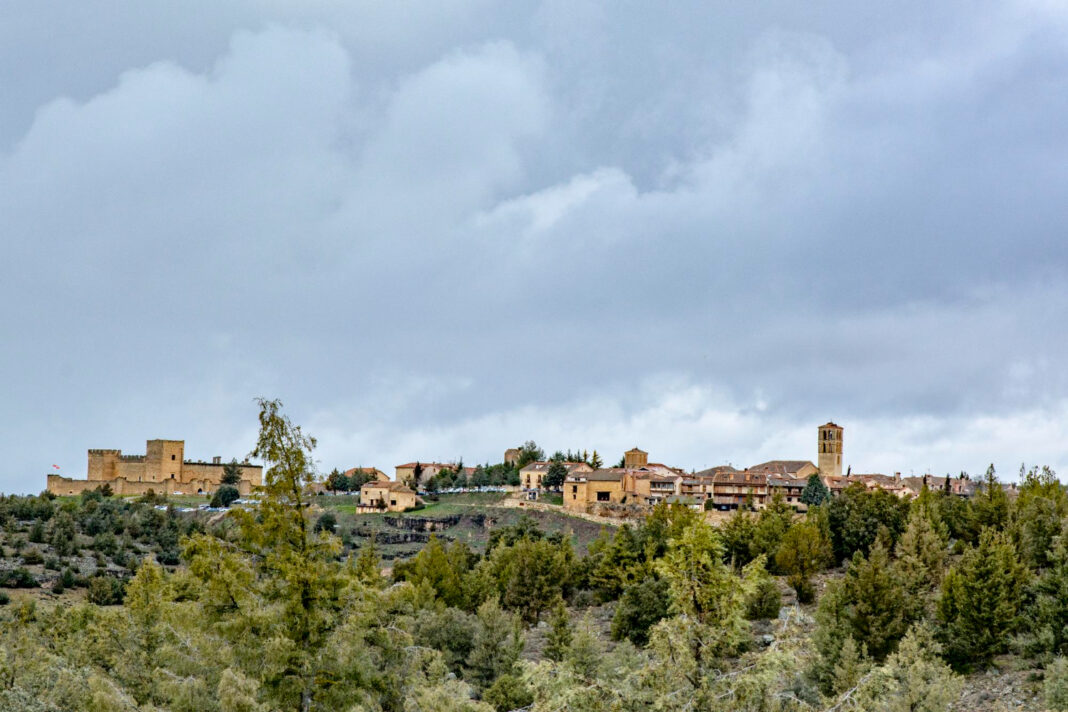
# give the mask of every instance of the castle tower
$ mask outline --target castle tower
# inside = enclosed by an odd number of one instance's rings
[[[818,462],[819,474],[823,477],[842,475],[843,428],[832,422],[828,422],[818,428]]]
[[[624,466],[628,469],[638,469],[648,466],[648,453],[637,448],[634,448],[624,453]]]

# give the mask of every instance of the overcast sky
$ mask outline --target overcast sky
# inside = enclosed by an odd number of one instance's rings
[[[783,458],[816,460],[816,426],[831,419],[845,427],[845,462],[856,472],[982,472],[991,461],[1011,480],[1022,461],[1068,471],[1068,15],[1062,2],[737,3],[492,2],[41,2],[0,4],[0,491],[38,492],[55,463],[69,476],[85,476],[87,448],[113,447],[140,454],[149,438],[185,439],[187,458],[244,455],[254,443],[257,395],[282,399],[292,419],[318,438],[321,469],[436,460],[499,461],[505,448],[532,438],[547,449],[596,448],[610,462],[637,444],[656,460],[689,469]]]

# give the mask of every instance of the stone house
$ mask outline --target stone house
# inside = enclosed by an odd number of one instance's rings
[[[519,470],[520,486],[524,489],[542,489],[542,480],[552,464],[552,461],[536,461],[525,466]],[[568,474],[584,472],[592,472],[593,468],[584,462],[562,462]]]
[[[712,497],[714,506],[718,509],[725,510],[731,510],[743,507],[748,503],[755,509],[762,509],[765,505],[769,495],[768,490],[768,476],[763,472],[754,472],[750,470],[740,471],[733,469],[721,471],[713,476],[713,490]]]
[[[414,507],[418,504],[418,497],[414,491],[400,482],[386,481],[373,481],[365,484],[361,487],[359,509],[361,513],[381,511],[403,512]]]
[[[563,504],[566,509],[578,512],[585,512],[591,503],[622,503],[626,497],[624,485],[625,468],[611,468],[587,472],[577,472],[566,477],[563,492]]]

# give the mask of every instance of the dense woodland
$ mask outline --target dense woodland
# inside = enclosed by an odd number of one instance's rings
[[[815,481],[806,494],[811,510],[799,516],[778,499],[759,513],[738,512],[719,528],[689,509],[660,507],[640,524],[607,531],[581,556],[566,535],[543,533],[531,519],[494,530],[484,552],[433,538],[415,557],[394,563],[387,578],[373,544],[348,547],[303,493],[313,477],[311,439],[284,417],[277,402],[263,401],[255,456],[268,464],[263,502],[206,520],[94,492],[79,498],[9,497],[0,501],[4,543],[0,587],[0,710],[39,712],[56,710],[293,711],[605,710],[952,710],[972,674],[1010,659],[1041,672],[1042,705],[1068,710],[1068,496],[1049,470],[1022,472],[1016,496],[1010,500],[990,470],[978,497],[969,500],[930,490],[911,503],[858,485],[831,499]]]

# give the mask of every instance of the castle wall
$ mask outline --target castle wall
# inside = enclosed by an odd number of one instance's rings
[[[88,455],[87,479],[77,480],[53,474],[47,476],[47,490],[58,495],[76,495],[88,490],[93,490],[107,483],[115,494],[137,495],[146,493],[151,490],[159,494],[181,492],[185,494],[214,493],[220,486],[225,464],[219,463],[184,462],[184,441],[172,440],[151,440],[146,443],[146,455],[123,455],[118,449],[89,449]],[[236,487],[243,496],[250,494],[254,488],[263,485],[262,467],[239,463],[241,480]]]
[[[144,481],[146,465],[144,461],[137,461],[121,459],[115,464],[113,476],[106,478],[112,480],[121,478],[131,482]]]
[[[104,481],[116,478],[116,465],[121,454],[121,450],[109,449],[92,449],[88,451],[88,460],[87,479],[94,481]]]
[[[213,483],[213,486],[218,486],[223,475],[225,465],[212,463],[182,463],[180,482],[190,482],[196,480]],[[239,464],[242,482],[246,480],[253,486],[262,486],[262,467],[243,464]]]

